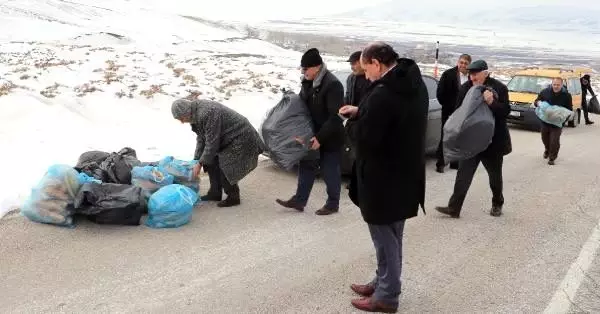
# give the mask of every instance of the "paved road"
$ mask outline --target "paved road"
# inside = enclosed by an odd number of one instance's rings
[[[295,177],[276,169],[267,160],[243,182],[243,206],[222,210],[209,203],[197,208],[191,224],[177,230],[155,230],[144,227],[100,226],[82,222],[76,229],[66,229],[32,223],[18,216],[9,216],[0,223],[0,313],[76,312],[81,313],[111,312],[180,313],[352,313],[350,283],[367,281],[373,275],[375,260],[372,243],[359,213],[344,194],[341,213],[322,218],[312,214],[324,201],[324,185],[317,184],[307,212],[297,213],[278,208],[273,201],[277,197],[288,197],[294,189]],[[558,164],[551,168],[543,162],[539,133],[512,129],[514,151],[505,161],[505,215],[497,219],[487,214],[491,197],[484,170],[479,170],[465,205],[463,216],[458,220],[442,217],[433,210],[433,206],[446,203],[454,180],[454,171],[441,175],[433,172],[433,160],[428,167],[427,213],[409,221],[406,228],[403,292],[400,311],[408,313],[489,313],[542,312],[549,303],[600,218],[598,175],[600,167],[600,126],[566,129]],[[593,285],[600,283],[600,269],[597,257],[588,273],[591,279],[581,285],[581,293],[574,300],[581,308],[571,307],[573,312],[597,311],[600,298]]]

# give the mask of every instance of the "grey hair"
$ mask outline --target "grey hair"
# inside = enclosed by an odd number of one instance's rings
[[[192,113],[192,103],[190,100],[184,99],[179,99],[175,101],[174,101],[171,108],[172,114],[174,118],[180,120],[183,118],[190,118]]]

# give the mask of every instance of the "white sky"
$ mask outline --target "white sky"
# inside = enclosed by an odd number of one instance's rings
[[[385,3],[390,0],[216,0],[203,0],[199,1],[181,0],[132,0],[141,2],[146,6],[150,6],[175,13],[193,15],[214,19],[224,19],[246,21],[253,21],[269,19],[297,19],[312,16],[328,15],[362,8],[366,6],[382,5],[382,10],[385,10]],[[406,10],[426,10],[431,7],[459,11],[471,8],[483,9],[488,8],[492,9],[499,6],[524,6],[540,4],[560,4],[578,7],[584,5],[589,8],[600,9],[600,2],[587,1],[583,5],[582,1],[560,0],[495,0],[491,1],[473,0],[457,0],[453,1],[443,0],[420,0],[406,5]]]

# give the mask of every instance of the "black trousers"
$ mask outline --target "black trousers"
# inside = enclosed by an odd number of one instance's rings
[[[585,100],[585,95],[582,95],[582,99],[581,108],[583,112],[584,116],[584,118],[585,122],[591,121],[589,120],[588,109],[588,103],[586,98]]]
[[[541,135],[542,141],[544,145],[545,149],[544,153],[548,156],[549,160],[555,160],[559,152],[560,146],[560,139],[562,132],[562,128],[555,127],[547,125],[542,122]]]
[[[477,155],[476,157],[459,162],[459,167],[454,186],[454,190],[449,202],[448,206],[458,211],[461,210],[468,191],[480,162],[484,165],[489,177],[489,184],[493,194],[492,201],[492,205],[501,207],[504,203],[503,190],[503,180],[502,176],[503,156],[493,156],[493,157]]]
[[[444,159],[443,148],[443,141],[444,133],[443,129],[444,125],[448,119],[449,118],[443,115],[442,117],[442,121],[441,134],[439,144],[436,153],[437,158],[436,167],[445,167],[446,164]],[[458,168],[458,162],[451,162],[449,167],[456,169]]]
[[[219,164],[218,157],[215,157],[215,161],[209,165],[203,165],[204,169],[208,172],[210,186],[208,194],[212,195],[221,196],[223,191],[229,196],[235,197],[239,197],[240,193],[239,186],[236,184],[231,184],[227,179],[225,175],[221,169]]]

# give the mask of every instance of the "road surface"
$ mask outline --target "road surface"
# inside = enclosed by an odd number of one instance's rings
[[[242,184],[243,205],[223,210],[208,202],[196,209],[191,223],[179,229],[161,230],[140,227],[102,226],[82,221],[74,230],[33,223],[17,215],[10,215],[0,222],[0,313],[122,313],[127,312],[162,313],[352,313],[350,283],[364,283],[373,276],[375,264],[374,250],[366,226],[343,190],[340,214],[324,217],[313,215],[325,199],[323,182],[317,182],[306,213],[298,213],[278,207],[274,201],[276,197],[288,198],[295,189],[295,175],[280,171],[265,160]],[[504,175],[506,204],[503,217],[497,218],[488,215],[491,196],[483,166],[478,171],[459,220],[446,218],[434,211],[434,206],[447,203],[456,172],[435,173],[433,159],[428,164],[426,214],[411,219],[405,228],[403,283],[400,313],[534,313],[568,311],[572,313],[599,311],[600,257],[595,257],[597,243],[591,236],[600,219],[600,191],[598,187],[600,163],[600,127],[593,125],[564,130],[560,155],[556,166],[550,167],[543,161],[540,134],[511,128],[514,152],[505,159]],[[582,259],[586,266],[573,265]],[[579,269],[586,276],[576,276]],[[594,250],[581,250],[586,245]]]

